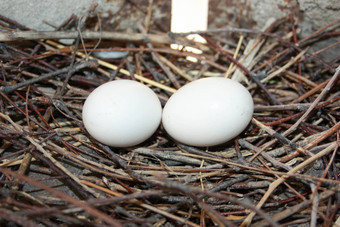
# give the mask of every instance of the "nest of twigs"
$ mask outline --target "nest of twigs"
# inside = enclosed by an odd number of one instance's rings
[[[273,22],[264,33],[254,30],[233,28],[210,30],[201,34],[207,41],[206,45],[185,40],[185,34],[150,34],[140,26],[140,33],[131,34],[96,31],[80,25],[78,31],[35,32],[1,16],[1,46],[0,131],[1,140],[0,155],[0,226],[235,226],[240,225],[269,226],[305,224],[331,226],[339,219],[339,154],[340,103],[338,58],[333,62],[326,62],[317,55],[326,49],[311,53],[307,48],[334,30],[334,26],[325,26],[310,36],[299,41],[292,24],[284,20]],[[191,147],[176,143],[160,127],[152,137],[140,145],[126,149],[108,147],[94,140],[83,127],[81,115],[82,106],[89,93],[98,86],[108,81],[118,79],[132,79],[148,85],[155,91],[164,105],[174,91],[192,80],[210,76],[225,76],[240,80],[252,94],[255,105],[254,117],[246,130],[232,141],[217,147],[205,148]],[[170,42],[194,46],[202,50],[202,55],[169,48]],[[118,58],[98,58],[99,51],[123,54]],[[58,42],[59,38],[74,38],[75,42],[70,46]],[[226,35],[233,37],[226,44],[221,37]],[[195,57],[197,62],[187,60],[188,56]]]

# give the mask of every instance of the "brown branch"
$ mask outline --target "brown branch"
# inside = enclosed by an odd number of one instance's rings
[[[150,42],[157,44],[169,44],[176,43],[187,46],[199,47],[201,49],[208,49],[201,45],[197,44],[193,41],[190,41],[184,38],[173,38],[169,36],[165,35],[161,35],[149,34],[146,35],[138,33],[125,33],[102,31],[103,32],[88,31],[84,31],[81,33],[83,39],[95,40],[100,39],[112,40],[122,42],[129,43],[127,42],[146,43]],[[0,42],[16,41],[25,40],[58,39],[76,39],[79,35],[77,31],[12,31],[8,32],[0,32]]]
[[[50,73],[44,74],[36,78],[33,78],[16,84],[11,86],[8,86],[0,87],[0,91],[4,93],[9,93],[15,91],[20,88],[32,84],[36,83],[43,80],[51,78],[58,75],[62,76],[66,76],[66,74],[63,74],[69,71],[70,73],[71,74],[77,71],[87,67],[93,67],[96,65],[95,62],[91,61],[86,61],[76,65],[71,69],[68,67],[63,68]]]
[[[90,214],[99,219],[104,221],[109,224],[113,226],[120,227],[122,226],[119,222],[108,215],[87,204],[68,195],[62,192],[45,185],[42,183],[29,177],[19,174],[7,169],[0,167],[0,172],[10,175],[22,181],[32,184],[45,190],[57,196],[62,199],[79,207],[80,207],[86,211]]]

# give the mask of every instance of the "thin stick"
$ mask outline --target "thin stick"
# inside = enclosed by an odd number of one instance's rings
[[[308,48],[306,49],[301,52],[287,63],[283,66],[281,67],[277,70],[270,74],[265,78],[260,81],[263,83],[264,83],[278,75],[286,70],[291,66],[294,64],[307,52]]]
[[[127,33],[109,32],[101,31],[103,32],[89,31],[83,31],[82,34],[83,39],[91,39],[96,40],[101,38],[102,39],[112,40],[122,42],[140,42],[145,43],[150,42],[160,44],[167,44],[176,43],[187,46],[197,46],[194,41],[189,41],[184,38],[176,38],[170,37],[166,35],[162,35],[148,34],[146,35],[138,33]],[[0,41],[4,42],[20,40],[35,40],[64,39],[74,39],[78,37],[78,31],[13,31],[7,32],[0,32]],[[202,48],[206,50],[208,48]],[[201,44],[199,48],[201,48]]]
[[[340,22],[340,19],[339,19],[337,20],[336,20],[332,22],[331,23],[326,25],[327,26],[322,27],[308,36],[298,42],[298,45],[302,45],[300,44],[310,39],[324,30]]]
[[[193,78],[188,74],[181,69],[175,65],[170,61],[164,57],[162,55],[158,54],[158,58],[165,64],[169,67],[175,72],[181,76],[189,81],[193,81]]]
[[[330,90],[334,83],[337,79],[340,73],[340,65],[339,65],[336,70],[336,71],[324,89],[320,94],[314,101],[312,104],[304,114],[300,117],[298,121],[286,131],[282,134],[285,135],[285,136],[296,130],[296,129],[300,123],[304,121],[311,112],[316,106],[325,96]]]
[[[55,76],[59,75],[63,77],[67,75],[63,73],[65,73],[69,71],[70,73],[71,74],[84,68],[94,66],[94,62],[89,62],[85,61],[87,62],[83,62],[76,65],[70,69],[68,66],[66,67],[50,73],[44,74],[36,78],[33,78],[16,84],[12,86],[8,86],[2,87],[0,89],[3,93],[9,93],[14,91],[22,87],[30,85],[43,80],[51,78]]]
[[[48,152],[44,149],[42,145],[41,145],[37,142],[31,137],[26,135],[24,135],[24,138],[28,140],[32,145],[36,147],[36,149],[42,153],[44,157],[45,157],[49,160],[54,164],[68,176],[72,179],[78,184],[87,192],[95,196],[95,197],[99,197],[99,195],[94,191],[89,188],[85,185],[81,184],[80,180],[73,174],[63,166],[54,158],[53,158],[52,154]],[[0,113],[0,117],[10,122],[13,127],[17,130],[23,132],[23,130],[21,126],[16,123],[8,116],[2,113]]]
[[[189,226],[195,227],[199,227],[198,225],[183,218],[176,216],[165,211],[163,211],[157,208],[139,201],[135,200],[131,202],[145,208],[160,214],[164,216],[180,222]],[[92,183],[84,180],[81,182],[87,185],[101,190],[109,194],[120,197],[124,195],[123,194],[109,190],[105,188]]]
[[[177,90],[175,89],[159,83],[155,81],[144,77],[140,75],[134,74],[134,77],[139,80],[146,83],[151,85],[162,89],[169,92],[173,93]],[[99,59],[97,59],[95,60],[99,63],[98,64],[113,70],[118,70],[118,66],[112,64]],[[62,45],[50,40],[47,40],[46,42],[51,45],[56,47],[60,49],[63,48],[65,48],[66,47]],[[119,68],[119,72],[127,76],[130,76],[130,72],[127,70],[121,68],[120,70]],[[77,52],[77,54],[79,57],[86,58],[86,56],[85,54],[81,52]],[[89,59],[95,59],[94,57],[90,56],[89,55]]]
[[[245,36],[241,35],[238,42],[237,47],[233,56],[234,59],[236,59],[240,50],[240,48],[241,48],[244,37]],[[225,74],[225,78],[229,78],[231,70],[234,64],[233,65],[233,61],[229,66],[227,72]]]
[[[23,175],[19,174],[7,169],[0,167],[0,172],[2,172],[6,174],[11,175],[16,178],[25,182],[30,183],[47,191],[57,196],[62,199],[82,208],[90,214],[97,218],[98,218],[104,221],[112,226],[118,227],[122,227],[122,226],[119,222],[108,215],[85,203],[68,195],[67,195],[60,191],[53,188],[49,187],[38,181]]]
[[[310,206],[312,202],[312,200],[308,200],[304,201],[301,201],[303,202],[297,204],[282,211],[274,215],[273,215],[272,219],[279,222],[280,221],[298,212],[299,211],[304,209]],[[325,200],[334,195],[336,193],[332,190],[327,190],[319,194],[319,200],[320,202]],[[264,221],[261,221],[253,224],[255,224],[255,226],[262,227],[268,224]]]
[[[289,174],[293,174],[297,172],[297,171],[310,164],[316,160],[326,155],[330,152],[335,148],[336,144],[334,141],[333,143],[326,148],[315,155],[309,158],[303,162],[296,166],[287,173]],[[271,183],[267,191],[261,199],[256,206],[259,210],[267,200],[272,194],[277,187],[284,181],[285,181],[286,177],[281,177],[272,183]],[[256,213],[252,211],[242,223],[241,226],[249,226],[252,220]]]
[[[145,29],[146,33],[148,33],[151,20],[152,16],[152,10],[153,4],[153,0],[149,0],[148,5],[146,18],[145,16]]]

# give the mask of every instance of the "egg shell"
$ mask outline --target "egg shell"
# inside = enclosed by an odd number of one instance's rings
[[[189,83],[182,87],[171,96],[167,102],[163,110],[162,123],[167,133],[174,139],[181,143],[194,146],[212,146],[224,143],[230,140],[241,133],[248,125],[252,117],[254,105],[251,95],[246,88],[239,83],[229,79],[217,77],[200,79]]]
[[[110,146],[119,147],[129,147],[141,143],[150,137],[157,129],[161,120],[162,109],[161,104],[156,94],[148,87],[138,82],[130,80],[116,80],[104,84],[95,89],[88,97],[84,103],[82,115],[84,125],[90,135],[100,142]]]

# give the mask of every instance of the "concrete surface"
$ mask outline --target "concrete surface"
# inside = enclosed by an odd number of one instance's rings
[[[1,7],[0,8],[0,14],[10,18],[33,29],[46,31],[51,30],[55,29],[46,23],[47,22],[53,25],[58,26],[66,20],[73,14],[78,15],[83,15],[93,2],[98,2],[98,11],[109,11],[114,12],[118,11],[123,1],[113,1],[109,3],[107,1],[101,0],[94,1],[92,0],[83,0],[79,1],[69,0],[18,0],[14,1],[10,0],[0,0]]]

